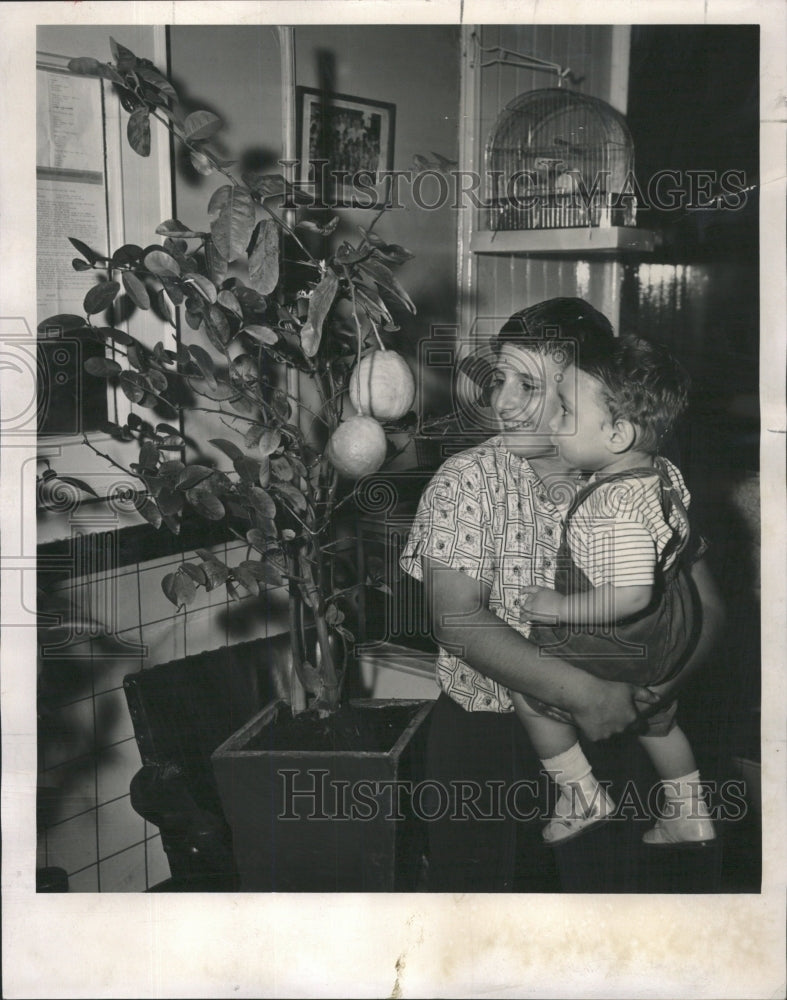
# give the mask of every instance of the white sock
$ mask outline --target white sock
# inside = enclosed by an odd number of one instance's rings
[[[587,784],[592,791],[598,783],[592,773],[592,769],[584,754],[578,741],[563,753],[541,760],[544,768],[553,780],[560,786],[575,784],[583,786]]]
[[[701,794],[700,774],[698,769],[683,776],[672,779],[663,779],[662,783],[665,795],[667,799],[681,799],[688,800]]]
[[[707,804],[703,796],[699,769],[678,778],[662,780],[665,797],[663,814],[665,818],[698,819],[703,819],[709,816]]]

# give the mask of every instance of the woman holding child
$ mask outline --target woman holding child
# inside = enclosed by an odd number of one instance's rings
[[[516,314],[501,328],[495,347],[496,361],[488,396],[500,428],[498,435],[445,461],[424,492],[402,560],[403,568],[424,582],[438,644],[437,677],[441,692],[432,714],[427,762],[428,776],[448,805],[430,825],[430,889],[458,891],[509,890],[513,887],[518,821],[507,791],[530,776],[519,715],[546,771],[561,787],[555,813],[543,831],[545,841],[567,839],[609,816],[615,805],[596,789],[594,777],[577,740],[577,729],[591,740],[602,740],[642,722],[642,716],[662,712],[671,692],[696,668],[712,648],[721,614],[717,595],[702,559],[695,559],[690,570],[700,620],[693,630],[690,614],[682,627],[694,644],[683,643],[665,669],[636,672],[595,670],[574,656],[575,666],[561,656],[571,648],[555,644],[555,633],[540,643],[561,654],[545,656],[529,638],[532,623],[593,624],[611,620],[607,610],[588,612],[589,595],[572,605],[574,619],[553,592],[563,520],[587,469],[602,474],[630,449],[637,467],[649,462],[650,454],[629,444],[607,462],[607,451],[584,469],[566,447],[567,458],[554,446],[567,405],[578,406],[571,389],[588,371],[605,372],[618,343],[606,318],[582,300],[561,298],[545,301]],[[688,743],[671,722],[642,738],[651,741],[671,732],[667,763],[659,742],[652,757],[662,778],[686,779],[678,794],[691,794],[685,782],[699,780]],[[660,824],[656,842],[706,841],[714,835],[706,812],[700,824]],[[666,522],[661,547],[675,562],[689,540],[679,512]],[[688,500],[676,478],[664,473],[682,508]],[[637,600],[645,598],[647,570],[640,569]],[[588,429],[578,408],[572,438]]]

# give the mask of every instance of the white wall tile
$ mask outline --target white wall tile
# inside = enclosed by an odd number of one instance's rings
[[[95,706],[95,745],[97,749],[115,744],[134,736],[133,727],[124,692],[121,687],[96,696],[94,700]]]
[[[124,797],[100,806],[97,810],[99,858],[106,858],[144,840],[145,820],[132,808],[128,794]]]
[[[97,753],[98,768],[97,775],[97,802],[101,804],[118,797],[128,794],[131,780],[142,764],[135,739],[130,739],[116,745],[104,748]]]
[[[145,844],[141,843],[99,863],[100,892],[141,892],[146,889],[145,880]]]
[[[87,698],[59,707],[50,713],[39,723],[41,755],[41,766],[50,768],[84,755],[93,750],[94,730],[94,707],[92,698]]]
[[[96,813],[92,810],[52,827],[47,832],[47,862],[49,866],[60,867],[70,874],[91,864],[96,864],[97,858]]]
[[[98,892],[98,865],[93,865],[75,874],[69,876],[69,892]]]

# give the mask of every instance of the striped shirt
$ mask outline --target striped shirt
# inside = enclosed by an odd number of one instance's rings
[[[529,624],[520,622],[521,588],[532,584],[553,587],[556,554],[561,534],[561,523],[574,491],[564,477],[545,486],[526,459],[511,454],[496,436],[485,443],[450,457],[439,469],[423,493],[400,563],[403,569],[418,580],[422,579],[421,556],[485,582],[490,588],[489,609],[524,636],[529,636]],[[507,689],[440,647],[435,668],[439,687],[467,711],[511,712],[512,706]]]
[[[661,500],[661,487],[656,471],[652,477],[618,480],[593,491],[568,520],[567,538],[572,557],[594,587],[609,585],[617,587],[654,585],[657,565],[666,570],[675,560],[674,548],[662,564],[661,560],[667,546],[676,534],[682,542],[688,527],[674,508],[667,523],[664,517]],[[679,470],[665,458],[661,460],[685,508],[689,507],[690,495]]]

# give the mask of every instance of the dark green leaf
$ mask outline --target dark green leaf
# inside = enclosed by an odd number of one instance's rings
[[[215,385],[210,385],[207,380],[199,380],[191,378],[187,378],[188,385],[198,394],[214,401],[225,401],[234,399],[238,394],[236,389],[224,382],[215,382]]]
[[[132,149],[139,155],[145,157],[150,156],[151,142],[151,135],[149,115],[147,108],[143,107],[133,111],[128,120],[127,127],[127,138]]]
[[[278,334],[270,328],[262,325],[252,324],[244,327],[243,331],[252,337],[257,342],[267,345],[272,345],[278,342]]]
[[[135,263],[139,260],[143,253],[143,248],[135,244],[125,244],[113,253],[111,260],[114,266],[121,266]]]
[[[183,493],[175,491],[164,485],[159,492],[156,501],[162,515],[170,515],[178,513],[183,508],[184,502],[184,498]]]
[[[217,384],[214,374],[214,365],[213,360],[208,352],[198,345],[190,345],[188,348],[189,353],[197,365],[208,384],[215,388]]]
[[[75,271],[79,272],[83,272],[91,269],[91,265],[87,263],[87,262],[80,258],[72,258],[72,266]]]
[[[255,290],[239,283],[233,288],[237,298],[241,305],[245,316],[249,317],[253,314],[258,313],[263,313],[266,309],[267,303],[265,297]]]
[[[161,223],[155,230],[156,234],[172,237],[190,238],[203,235],[192,230],[177,219],[169,219]]]
[[[158,276],[162,283],[169,299],[176,308],[185,301],[185,296],[181,287],[179,279],[169,274],[159,274]],[[201,321],[201,313],[200,318],[197,327]]]
[[[217,497],[213,495],[207,494],[192,499],[189,491],[186,495],[192,505],[198,513],[207,519],[217,521],[223,519],[226,513],[225,508],[221,500]]]
[[[279,447],[281,440],[281,432],[275,428],[263,428],[257,444],[258,449],[260,454],[264,456],[271,455]]]
[[[228,567],[205,550],[197,549],[197,553],[203,560],[203,564],[202,568],[205,573],[207,579],[206,590],[211,591],[221,584],[226,582],[230,575]]]
[[[146,310],[150,308],[150,299],[146,287],[138,277],[132,273],[127,271],[122,273],[122,281],[126,291],[134,303],[141,309]]]
[[[270,459],[270,466],[273,476],[280,480],[287,481],[291,481],[293,477],[293,470],[290,464],[284,456],[275,456]]]
[[[252,287],[262,294],[267,295],[274,291],[279,281],[280,234],[279,226],[272,219],[260,221],[256,229],[256,240],[248,261],[248,267],[249,279]]]
[[[302,492],[295,487],[287,483],[277,483],[272,488],[277,494],[286,498],[289,502],[289,506],[298,512],[302,512],[306,510],[307,506],[306,500]]]
[[[343,265],[348,265],[357,263],[362,260],[366,259],[371,253],[371,248],[365,247],[356,248],[351,246],[348,242],[344,242],[336,252],[335,257],[336,261]]]
[[[111,340],[124,346],[128,346],[136,344],[135,339],[124,331],[109,327],[92,328],[95,335],[104,341]]]
[[[203,140],[209,138],[222,128],[222,122],[217,116],[207,111],[201,110],[192,113],[187,116],[184,123],[184,128],[187,139],[195,141]]]
[[[322,235],[329,235],[333,233],[337,227],[339,220],[338,216],[334,216],[324,225],[320,225],[310,220],[303,220],[297,223],[295,228],[304,230]]]
[[[397,244],[385,244],[383,247],[375,251],[375,255],[380,257],[388,262],[400,265],[414,258],[414,254],[405,248]]]
[[[255,528],[246,532],[246,539],[249,544],[263,554],[267,550],[268,544],[268,540],[265,534],[260,530]]]
[[[157,529],[162,525],[162,514],[151,500],[143,495],[138,494],[134,501],[134,505],[138,512],[151,524]]]
[[[288,399],[285,393],[279,390],[275,390],[272,395],[271,401],[274,409],[278,416],[287,421],[291,415],[292,408]]]
[[[218,293],[217,300],[220,305],[241,320],[243,319],[243,313],[239,302],[236,295],[228,289],[224,289]]]
[[[387,308],[377,294],[370,294],[358,285],[355,285],[355,293],[359,302],[368,315],[379,321],[384,320],[392,323],[392,318]]]
[[[114,281],[108,281],[91,287],[84,298],[83,307],[88,315],[92,315],[100,313],[104,311],[111,305],[119,291],[120,287],[118,283]]]
[[[125,371],[120,374],[120,386],[125,395],[134,403],[138,403],[142,401],[146,394],[147,388],[139,374],[135,372],[127,372]]]
[[[144,258],[144,264],[152,273],[161,276],[180,276],[180,267],[178,263],[172,255],[160,249],[156,249],[148,252]]]
[[[254,459],[244,455],[234,460],[234,469],[245,483],[257,483],[260,470],[260,463]]]
[[[158,370],[153,369],[148,371],[144,374],[148,384],[155,393],[164,393],[168,387],[168,381],[166,375]]]
[[[203,314],[203,323],[206,335],[217,350],[224,352],[226,347],[232,339],[232,333],[226,313],[217,305],[209,305]]]
[[[254,596],[258,596],[260,591],[259,583],[255,575],[242,565],[233,568],[233,577]]]
[[[249,171],[242,174],[242,180],[247,186],[264,200],[271,197],[281,196],[286,193],[290,201],[297,205],[313,205],[313,196],[295,187],[286,181],[282,174],[266,174],[259,172]]]
[[[308,478],[308,473],[304,464],[295,455],[287,453],[287,459],[295,472],[301,477],[305,479]]]
[[[274,518],[276,514],[276,507],[275,503],[269,494],[263,489],[259,487],[251,487],[249,494],[250,499],[254,507],[263,517]]]
[[[213,470],[207,467],[199,465],[190,465],[182,472],[177,481],[176,485],[177,489],[186,490],[191,488],[204,480],[213,473]]]
[[[72,237],[68,237],[69,241],[79,253],[81,253],[90,264],[95,264],[104,259],[103,257],[82,241]]]
[[[179,571],[172,574],[167,574],[162,581],[162,589],[169,600],[178,608],[191,604],[196,596],[196,587],[194,581],[189,575]]]
[[[255,222],[255,206],[249,192],[242,188],[226,185],[216,190],[210,200],[208,207],[209,215],[216,215],[211,224],[211,232],[213,240],[222,258],[230,262],[245,253]]]
[[[251,417],[255,413],[256,407],[251,401],[240,395],[230,401],[230,404],[235,411],[245,416]]]
[[[281,574],[269,561],[253,560],[247,560],[239,564],[242,568],[254,576],[257,580],[261,580],[274,586],[279,586],[283,582]]]
[[[120,365],[112,359],[100,357],[93,357],[88,359],[84,363],[84,369],[90,374],[99,377],[111,377],[119,374],[122,370]]]
[[[150,442],[145,442],[140,450],[139,463],[141,468],[146,469],[155,470],[159,463],[159,459],[158,450],[156,446]]]
[[[230,441],[223,439],[210,439],[208,443],[212,444],[220,450],[233,461],[244,457],[242,450],[237,445]]]
[[[177,100],[177,94],[172,85],[165,77],[154,68],[141,65],[137,67],[136,71],[140,77],[153,86],[169,99]]]
[[[158,471],[161,476],[172,477],[177,477],[184,471],[185,467],[183,462],[179,460],[168,460],[161,465]]]
[[[207,583],[207,577],[203,568],[192,563],[186,562],[181,565],[180,570],[190,576],[194,582],[204,587]]]
[[[200,295],[209,303],[215,303],[217,300],[217,294],[216,287],[210,279],[198,273],[188,273],[183,276],[184,283],[188,284],[197,289]]]
[[[323,323],[334,300],[339,286],[338,278],[332,270],[328,270],[310,296],[307,321],[301,331],[301,342],[304,353],[307,357],[313,357],[318,351],[322,335]]]
[[[416,308],[410,297],[386,265],[372,257],[358,265],[361,270],[372,276],[380,286],[396,296],[406,307],[412,313],[416,313]]]
[[[179,535],[181,526],[181,520],[179,515],[163,515],[163,522],[174,535]]]
[[[211,237],[207,237],[205,241],[204,251],[206,264],[209,275],[217,286],[221,284],[226,278],[228,271],[228,262],[219,252]]]
[[[156,425],[155,430],[157,434],[176,435],[180,436],[180,431],[176,428],[168,424],[164,423],[160,423]]]
[[[125,73],[136,68],[138,62],[137,58],[131,50],[119,44],[114,38],[110,37],[110,44],[111,50],[115,64],[119,72]]]

